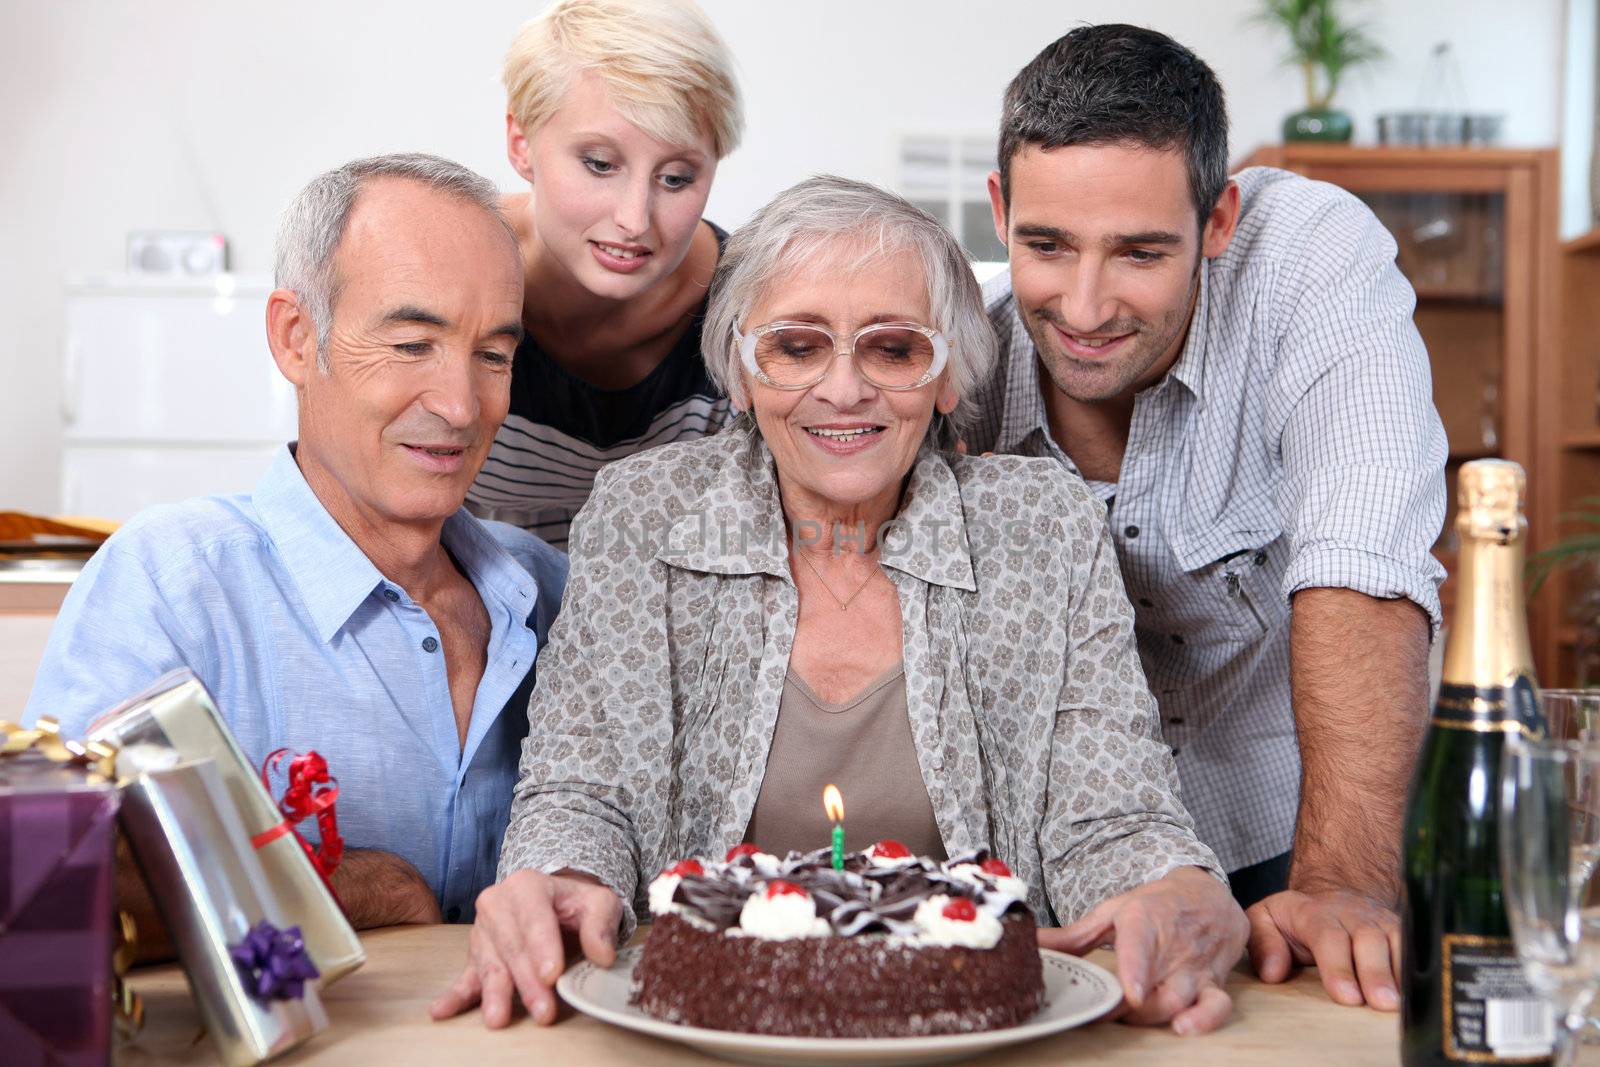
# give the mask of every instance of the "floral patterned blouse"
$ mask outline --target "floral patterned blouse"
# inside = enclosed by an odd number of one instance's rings
[[[900,596],[908,710],[922,775],[948,855],[986,847],[1030,885],[1030,902],[1040,916],[1069,923],[1100,901],[1190,864],[1224,877],[1212,852],[1196,839],[1135,648],[1132,619],[1101,507],[1078,478],[1047,459],[952,456],[925,448],[912,467],[898,518],[881,532],[881,564]],[[690,854],[719,857],[742,839],[759,793],[796,631],[799,598],[789,568],[774,462],[758,431],[737,425],[716,436],[641,452],[604,469],[573,528],[570,573],[563,607],[541,656],[499,873],[570,868],[591,872],[645,916],[644,889],[660,869]]]

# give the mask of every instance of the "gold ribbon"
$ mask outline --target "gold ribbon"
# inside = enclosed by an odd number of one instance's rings
[[[5,736],[0,745],[0,757],[36,751],[53,763],[84,766],[89,782],[114,781],[117,749],[101,740],[82,743],[63,738],[57,720],[49,716],[40,716],[31,730],[14,723],[0,719],[0,733]],[[114,1008],[119,1032],[130,1038],[142,1028],[144,1017],[142,1001],[123,979],[136,957],[136,923],[129,912],[118,910],[116,936],[112,959]]]
[[[5,736],[0,746],[0,756],[13,755],[32,750],[40,753],[52,762],[65,764],[74,763],[88,768],[92,781],[114,780],[116,748],[102,741],[91,741],[86,744],[62,738],[58,721],[51,716],[40,716],[33,729],[25,729],[16,723],[0,720],[0,730]]]
[[[141,1030],[144,1022],[144,1007],[141,999],[124,980],[137,955],[137,927],[133,917],[127,910],[118,910],[117,936],[112,958],[113,980],[113,999],[118,1029],[123,1037],[130,1039]]]

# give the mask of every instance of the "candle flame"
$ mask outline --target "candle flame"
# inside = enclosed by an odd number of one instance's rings
[[[823,804],[828,819],[836,823],[841,823],[844,817],[845,810],[841,792],[834,784],[828,784],[823,791]]]

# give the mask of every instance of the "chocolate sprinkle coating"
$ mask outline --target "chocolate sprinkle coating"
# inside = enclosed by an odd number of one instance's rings
[[[672,914],[660,918],[653,926],[635,974],[634,1003],[654,1017],[684,1025],[771,1035],[825,1037],[894,1037],[976,1032],[1018,1025],[1032,1016],[1043,1003],[1044,987],[1034,921],[1026,912],[1005,917],[1001,941],[991,949],[913,946],[884,934],[845,938],[816,937],[774,941],[703,930]]]

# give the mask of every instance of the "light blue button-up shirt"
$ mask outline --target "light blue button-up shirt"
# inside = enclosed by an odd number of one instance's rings
[[[316,498],[285,446],[252,494],[202,498],[144,511],[108,540],[73,585],[51,635],[23,720],[54,714],[68,737],[81,736],[92,719],[173,668],[188,667],[208,686],[245,753],[256,764],[278,747],[321,753],[339,782],[338,821],[347,847],[387,850],[411,862],[433,888],[448,921],[471,921],[477,893],[493,882],[517,771],[535,657],[559,605],[567,570],[566,556],[519,528],[475,519],[464,508],[445,521],[441,539],[475,586],[492,621],[485,672],[479,684],[464,745],[459,742],[439,631],[424,609],[379,572]]]

